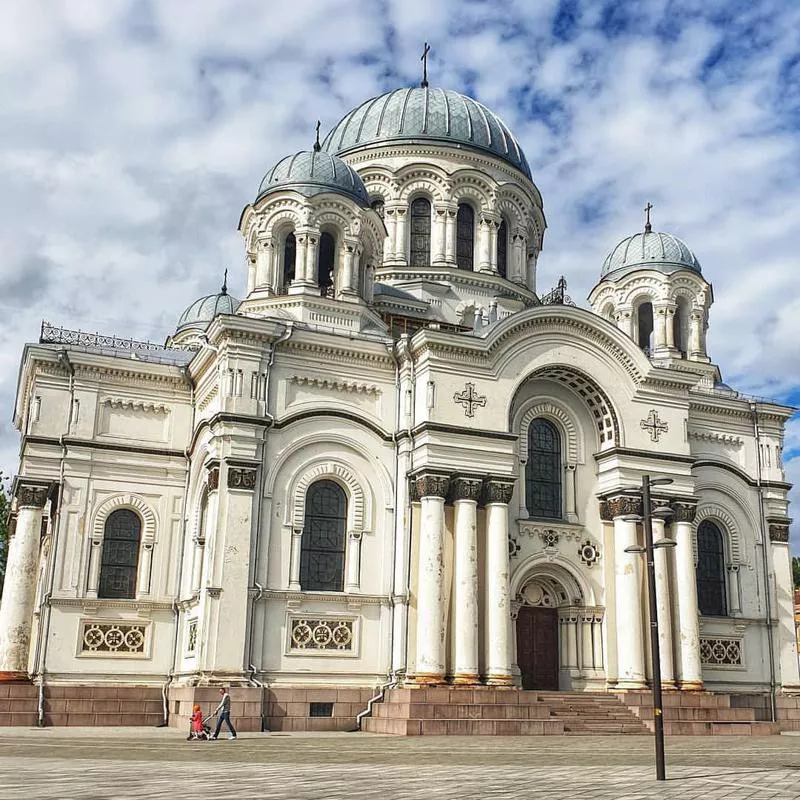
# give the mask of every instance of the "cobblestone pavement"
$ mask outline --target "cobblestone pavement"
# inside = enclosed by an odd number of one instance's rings
[[[167,729],[0,729],[0,796],[4,800],[83,800],[239,798],[351,800],[357,798],[391,800],[546,797],[550,800],[643,800],[653,798],[752,800],[800,798],[800,738],[788,736],[762,737],[667,737],[667,782],[653,780],[653,740],[643,736],[571,737],[441,737],[400,738],[361,734],[243,734],[238,741],[187,743],[180,732]]]

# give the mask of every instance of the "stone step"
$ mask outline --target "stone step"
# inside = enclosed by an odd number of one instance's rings
[[[550,719],[550,713],[547,707],[538,705],[496,704],[449,704],[384,702],[373,706],[373,716],[380,718],[437,719]]]
[[[729,722],[707,721],[664,721],[664,735],[728,735],[751,736],[776,735],[780,733],[780,727],[778,723],[764,722]],[[654,729],[651,721],[645,723],[649,729]]]
[[[696,708],[677,706],[663,708],[664,721],[706,721],[729,722],[755,722],[755,711],[750,708],[731,708],[727,707],[715,708]],[[630,709],[633,713],[642,719],[653,719],[652,706],[640,706]]]
[[[529,735],[560,735],[564,733],[564,727],[562,722],[554,720],[490,719],[396,719],[371,717],[363,721],[362,730],[366,732],[411,736],[416,735],[506,735],[510,736]]]

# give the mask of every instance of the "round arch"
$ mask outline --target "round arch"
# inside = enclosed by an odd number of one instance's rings
[[[92,530],[94,543],[103,542],[107,518],[116,510],[127,509],[134,511],[140,518],[142,522],[141,544],[152,544],[155,540],[157,525],[157,515],[150,505],[141,498],[133,494],[120,494],[107,499],[97,508],[94,514],[94,521]]]
[[[515,419],[512,425],[512,430],[519,432],[519,454],[520,460],[527,462],[528,454],[528,430],[534,419],[541,417],[548,419],[560,429],[565,444],[564,453],[569,463],[584,463],[584,449],[578,426],[569,410],[553,398],[536,397],[525,402],[515,414]]]
[[[701,501],[697,509],[695,517],[693,539],[692,537],[694,559],[696,564],[698,557],[697,530],[702,521],[710,521],[715,523],[722,533],[725,544],[725,550],[730,564],[738,566],[742,565],[740,535],[738,526],[734,516],[727,511],[724,507],[716,503],[706,502]]]
[[[593,606],[595,600],[593,591],[583,578],[563,556],[557,555],[553,557],[542,553],[537,553],[524,560],[517,568],[511,577],[510,588],[512,598],[524,604],[531,604],[530,599],[523,596],[524,588],[532,583],[538,583],[541,587],[555,591],[559,601],[554,607],[575,605],[582,606]]]

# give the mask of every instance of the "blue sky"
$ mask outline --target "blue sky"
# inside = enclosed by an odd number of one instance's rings
[[[800,4],[763,0],[642,0],[638,2],[407,0],[301,0],[280,4],[255,0],[196,0],[191,4],[150,0],[29,0],[0,7],[0,248],[0,467],[14,471],[18,439],[10,420],[21,346],[37,337],[40,321],[162,341],[192,299],[215,289],[228,266],[232,293],[241,293],[245,279],[243,248],[236,230],[240,210],[252,198],[263,174],[284,154],[311,145],[317,117],[326,131],[349,110],[376,93],[419,81],[421,43],[431,41],[430,84],[469,92],[501,115],[521,141],[543,196],[549,225],[538,276],[543,291],[565,274],[573,298],[586,298],[605,256],[618,240],[641,227],[644,202],[654,202],[654,226],[682,237],[695,251],[715,292],[708,346],[726,381],[749,393],[800,403],[800,271],[797,266],[800,216]],[[792,421],[786,436],[788,478],[800,480],[800,421]]]

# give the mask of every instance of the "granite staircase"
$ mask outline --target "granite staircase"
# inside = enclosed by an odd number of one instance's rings
[[[402,735],[560,735],[647,734],[648,730],[641,720],[613,695],[605,694],[544,692],[491,687],[433,687],[388,690],[383,702],[374,704],[372,716],[363,720],[362,730],[366,732]]]

